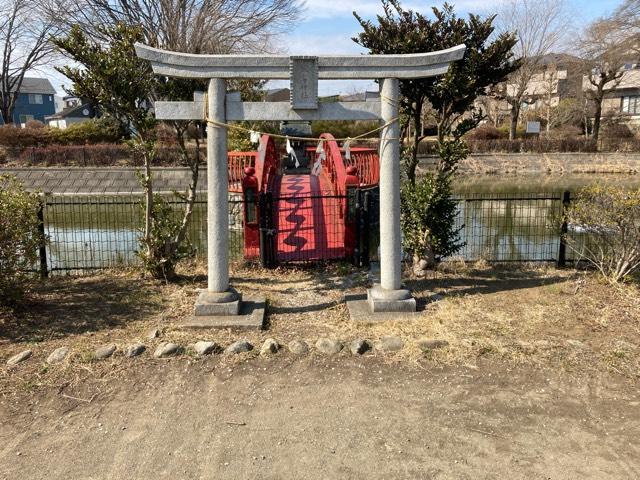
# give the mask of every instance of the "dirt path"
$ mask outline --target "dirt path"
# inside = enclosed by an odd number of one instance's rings
[[[478,368],[432,369],[388,362],[375,358],[325,360],[316,356],[298,360],[285,353],[273,359],[255,358],[229,365],[217,357],[199,361],[180,359],[132,363],[119,379],[84,381],[75,388],[40,393],[36,396],[5,397],[0,404],[0,479],[134,479],[167,478],[192,479],[303,478],[343,479],[358,478],[421,479],[634,479],[640,477],[640,398],[635,384],[605,376],[586,378],[523,368],[511,370],[507,364],[482,365]]]

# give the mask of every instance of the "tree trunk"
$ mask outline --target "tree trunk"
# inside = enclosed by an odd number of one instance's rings
[[[193,159],[189,158],[183,138],[182,137],[179,141],[180,148],[183,150],[183,154],[188,163],[191,173],[190,183],[188,187],[187,201],[186,203],[185,210],[178,234],[175,240],[175,248],[178,248],[179,246],[184,240],[192,215],[195,203],[197,192],[197,187],[199,175],[200,151],[200,143],[196,138],[196,151]]]
[[[416,109],[411,121],[413,124],[411,129],[412,139],[412,145],[411,156],[407,165],[407,177],[409,182],[413,185],[415,185],[416,177],[416,171],[418,163],[418,150],[420,139],[421,109]]]
[[[549,104],[547,105],[546,116],[546,132],[548,135],[550,131],[551,115],[551,106],[550,101],[549,99]]]
[[[0,105],[0,115],[4,121],[5,124],[13,124],[14,122],[13,116],[14,108],[12,105],[6,105],[2,104],[4,105]]]
[[[594,117],[594,121],[592,129],[592,137],[594,141],[596,150],[598,150],[599,132],[601,124],[602,108],[603,95],[601,95],[601,89],[599,86],[598,91],[598,96],[594,98],[595,108]]]
[[[152,252],[152,241],[151,236],[152,236],[153,206],[153,191],[151,173],[151,155],[145,145],[144,164],[144,172],[143,177],[145,201],[145,222],[144,235],[147,248],[147,254],[148,258],[152,258],[154,252]]]
[[[511,104],[510,117],[509,140],[515,140],[517,132],[517,127],[520,111],[520,107],[519,102],[514,100],[514,103]]]

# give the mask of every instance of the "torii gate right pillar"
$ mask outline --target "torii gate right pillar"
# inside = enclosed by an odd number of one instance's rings
[[[372,312],[416,312],[416,303],[409,290],[402,288],[401,280],[402,268],[401,245],[400,210],[400,166],[398,105],[399,99],[399,81],[395,78],[385,78],[380,81],[381,105],[381,119],[387,126],[381,131],[380,150],[380,178],[379,182],[380,198],[380,266],[381,282],[369,290],[367,296],[369,305]]]

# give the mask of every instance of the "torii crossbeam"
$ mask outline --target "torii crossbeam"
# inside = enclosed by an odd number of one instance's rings
[[[201,294],[196,303],[195,315],[216,318],[212,325],[224,326],[238,325],[238,321],[219,319],[224,316],[239,315],[241,298],[229,285],[228,263],[227,132],[221,125],[234,120],[377,120],[383,121],[380,144],[380,249],[381,283],[368,291],[368,301],[371,312],[413,312],[416,308],[415,298],[401,284],[400,183],[399,128],[398,114],[399,80],[430,77],[446,73],[451,63],[462,58],[465,51],[464,45],[436,52],[402,55],[293,56],[275,55],[199,55],[165,51],[136,43],[137,56],[150,62],[155,73],[171,77],[209,79],[208,95],[194,93],[194,102],[156,102],[156,118],[176,120],[209,120],[207,129],[208,231],[208,289]],[[318,103],[318,79],[379,79],[381,101],[372,102]],[[272,103],[262,102],[242,102],[237,95],[226,95],[227,79],[290,79],[291,102]]]

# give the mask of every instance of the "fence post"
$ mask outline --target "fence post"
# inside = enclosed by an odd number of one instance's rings
[[[568,232],[568,225],[565,213],[569,206],[571,200],[570,195],[570,191],[564,191],[562,198],[562,211],[563,219],[561,227],[560,236],[560,240],[558,257],[557,266],[561,268],[566,266],[566,236]]]
[[[363,191],[359,188],[354,190],[355,209],[354,208],[355,246],[353,253],[352,262],[354,266],[359,267],[361,266],[361,256],[362,230],[361,226],[362,218],[362,211]],[[346,201],[350,201],[348,197]]]
[[[271,192],[259,193],[259,229],[260,233],[259,237],[260,253],[261,265],[266,268],[274,268],[277,264],[277,255],[273,227],[273,198]]]
[[[369,267],[370,263],[370,241],[372,196],[371,191],[368,190],[364,192],[364,198],[362,208],[362,212],[360,228],[362,233],[360,241],[361,250],[360,251],[360,266],[365,267]]]
[[[41,278],[47,278],[48,276],[47,256],[46,251],[46,246],[44,242],[45,235],[44,212],[44,208],[46,204],[46,199],[41,195],[39,202],[39,206],[37,212],[38,225],[38,229],[40,236],[43,241],[39,248],[40,274]]]

